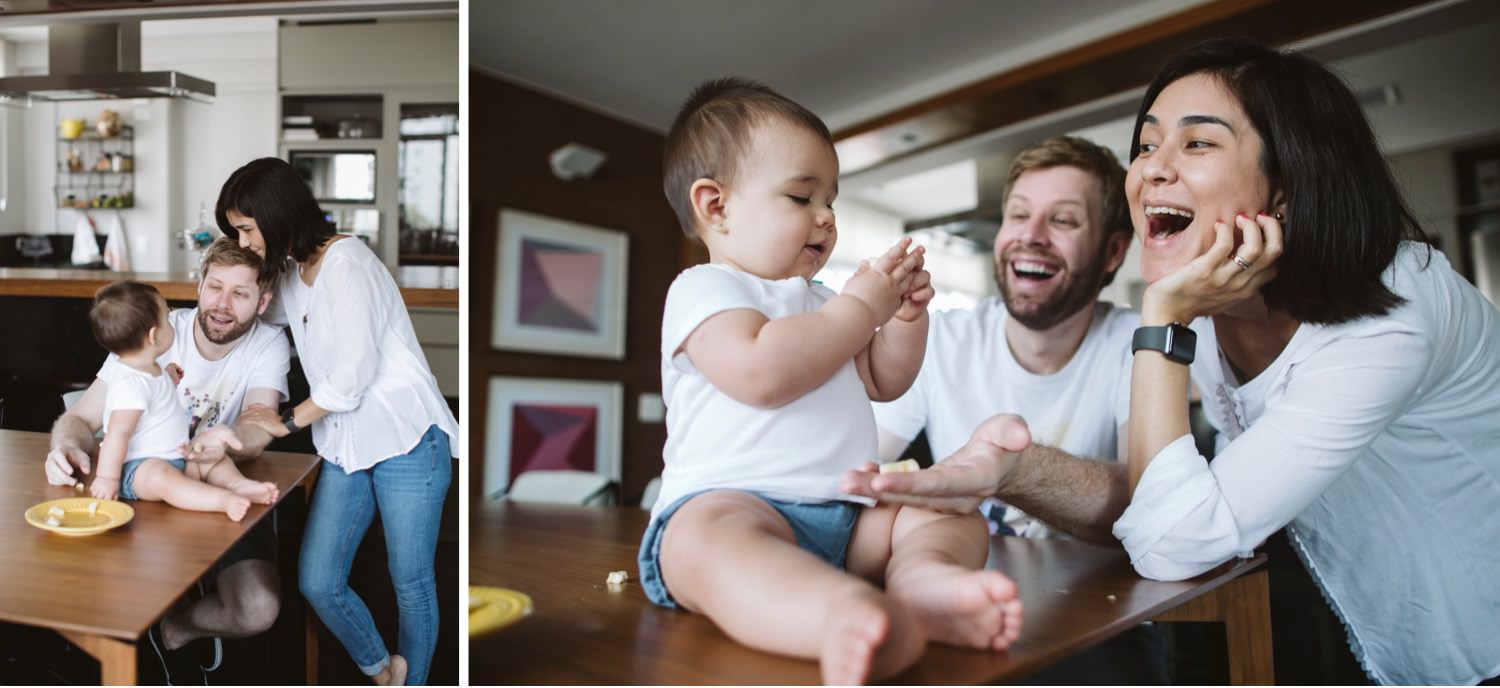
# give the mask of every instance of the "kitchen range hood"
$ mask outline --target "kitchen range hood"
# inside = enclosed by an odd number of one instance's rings
[[[48,76],[0,77],[0,104],[28,107],[32,101],[63,101],[150,98],[183,98],[206,103],[213,103],[216,85],[209,81],[174,71],[140,72],[140,21],[122,21],[109,23],[79,24],[56,24],[48,27]]]

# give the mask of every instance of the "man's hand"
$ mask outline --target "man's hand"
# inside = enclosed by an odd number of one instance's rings
[[[94,497],[100,499],[108,499],[113,500],[118,496],[120,484],[120,478],[108,478],[101,476],[96,476],[89,488],[90,494]]]
[[[241,412],[238,422],[259,427],[275,438],[285,437],[288,432],[281,419],[280,415],[275,408],[260,404],[255,404],[246,408]]]
[[[1023,419],[1015,415],[1003,414],[989,418],[978,427],[964,447],[928,469],[912,473],[879,474],[877,466],[872,463],[845,473],[841,481],[841,490],[848,494],[871,497],[883,502],[914,506],[949,513],[971,513],[986,499],[995,496],[1019,453],[1030,445],[1030,434]]]
[[[75,467],[84,475],[90,474],[91,462],[88,453],[76,445],[66,444],[53,447],[46,456],[45,470],[49,484],[55,485],[72,486],[82,483],[73,477]]]
[[[197,433],[191,443],[183,443],[179,448],[184,458],[191,461],[215,462],[226,457],[230,449],[239,450],[243,449],[243,445],[232,428],[220,424]]]

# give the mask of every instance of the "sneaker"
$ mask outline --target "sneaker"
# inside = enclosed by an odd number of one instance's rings
[[[149,628],[148,639],[166,677],[165,685],[207,685],[207,677],[198,661],[184,648],[173,650],[167,649],[162,639],[160,622]]]

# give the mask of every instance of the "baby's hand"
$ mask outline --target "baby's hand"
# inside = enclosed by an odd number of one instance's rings
[[[900,306],[893,318],[906,322],[914,322],[926,313],[927,308],[935,294],[935,290],[930,286],[931,274],[924,269],[917,271],[913,276],[911,286],[903,298]]]
[[[184,375],[183,369],[176,363],[170,363],[166,366],[165,371],[174,386],[180,384],[181,381]]]
[[[843,293],[853,296],[864,302],[876,316],[877,325],[882,325],[890,319],[900,307],[903,297],[911,288],[913,273],[921,270],[923,247],[918,247],[908,252],[911,241],[910,237],[904,237],[873,264],[868,261],[862,261],[858,271],[845,285]]]
[[[90,494],[94,497],[100,499],[107,499],[114,500],[118,495],[120,480],[117,478],[108,478],[100,476],[96,476],[90,486]]]

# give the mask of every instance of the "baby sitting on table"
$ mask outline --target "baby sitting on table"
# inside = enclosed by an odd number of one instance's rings
[[[246,479],[227,456],[211,462],[185,460],[183,450],[189,437],[188,416],[178,401],[174,381],[156,359],[170,349],[175,335],[164,297],[151,285],[122,280],[99,289],[89,315],[94,335],[101,345],[113,353],[98,374],[107,384],[103,420],[104,437],[100,445],[98,467],[89,491],[95,498],[164,501],[179,508],[201,511],[222,511],[236,523],[244,517],[251,503],[274,504],[279,492],[275,484]],[[232,435],[225,442],[240,449]]]
[[[818,660],[825,683],[852,684],[890,677],[915,663],[929,640],[984,649],[1004,649],[1019,636],[1021,606],[1014,583],[1000,572],[984,569],[989,543],[987,527],[977,513],[958,516],[884,505],[839,492],[840,476],[878,455],[871,399],[894,400],[912,384],[923,358],[928,324],[926,307],[933,294],[921,250],[904,239],[877,259],[863,263],[838,294],[811,280],[832,254],[837,238],[833,207],[838,185],[838,160],[827,128],[814,114],[756,82],[725,78],[702,85],[689,97],[667,137],[665,190],[685,233],[707,246],[711,262],[681,272],[667,293],[661,345],[664,400],[668,408],[663,487],[638,555],[643,589],[652,603],[702,612],[733,639],[761,650]]]

